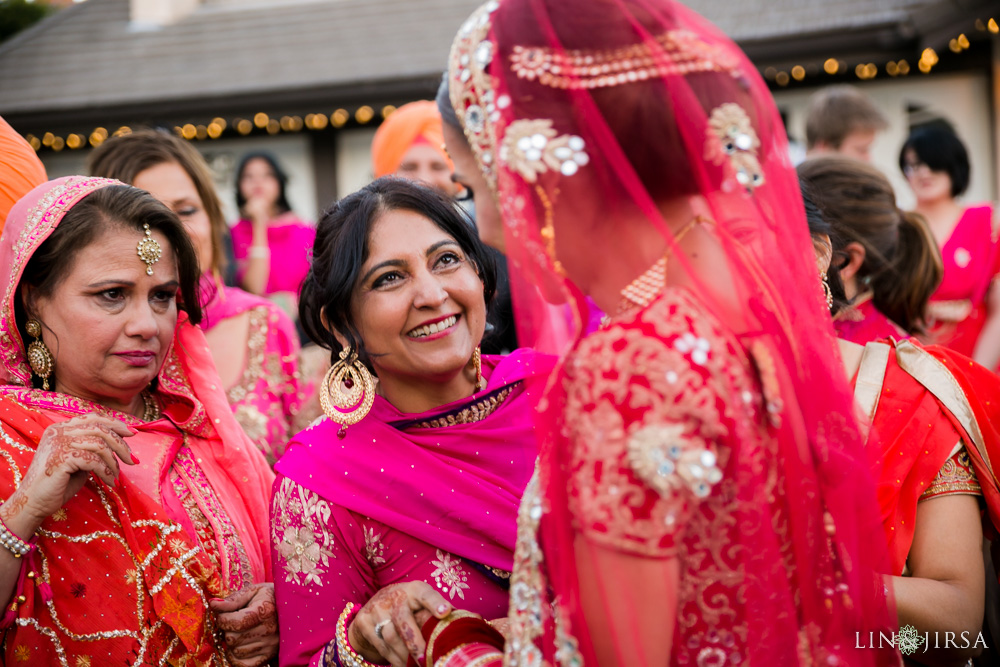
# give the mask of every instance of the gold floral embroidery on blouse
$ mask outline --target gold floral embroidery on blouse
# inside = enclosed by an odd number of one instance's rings
[[[707,496],[720,481],[725,463],[713,442],[727,434],[722,411],[749,414],[761,398],[743,371],[740,395],[749,395],[752,401],[731,406],[720,400],[722,390],[719,381],[732,375],[724,366],[734,358],[734,347],[709,320],[693,311],[688,298],[678,293],[666,295],[636,315],[644,323],[652,326],[657,335],[649,335],[624,321],[623,326],[604,329],[583,340],[567,365],[565,429],[573,443],[570,507],[587,536],[625,551],[647,555],[665,555],[674,551],[673,533],[681,528],[692,504]],[[655,502],[649,502],[647,489],[659,495]]]
[[[284,478],[275,493],[272,502],[272,515],[271,538],[287,581],[302,585],[312,584],[318,587],[323,587],[323,576],[329,567],[331,558],[335,558],[333,552],[333,538],[328,528],[331,517],[331,506],[317,494],[299,485],[291,479]]]

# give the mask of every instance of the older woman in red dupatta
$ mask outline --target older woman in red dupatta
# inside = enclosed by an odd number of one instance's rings
[[[268,619],[275,634],[269,554],[266,547],[266,506],[272,474],[262,457],[235,422],[222,390],[203,335],[183,311],[169,326],[161,365],[152,367],[155,379],[141,395],[139,415],[86,398],[60,392],[60,367],[69,378],[67,354],[90,355],[91,336],[55,339],[44,321],[40,340],[49,348],[55,386],[50,388],[36,375],[41,369],[27,362],[24,322],[25,271],[70,211],[96,193],[103,197],[96,206],[129,206],[104,213],[121,226],[94,231],[105,244],[119,230],[136,240],[152,238],[164,256],[186,258],[190,281],[183,299],[196,299],[197,262],[182,226],[170,211],[143,192],[109,179],[69,177],[36,188],[13,208],[0,241],[0,271],[9,278],[0,309],[1,395],[4,404],[4,448],[11,472],[2,479],[8,500],[22,483],[34,449],[49,428],[67,429],[93,419],[126,435],[133,465],[116,479],[92,477],[43,523],[37,534],[38,555],[22,571],[15,626],[7,630],[8,660],[23,655],[52,656],[53,663],[78,665],[87,656],[122,656],[130,663],[155,658],[172,663],[191,657],[203,662],[259,664],[273,655],[275,640],[266,648]],[[129,242],[140,272],[152,276],[160,255]],[[127,211],[140,210],[159,236],[130,231]],[[216,628],[227,631],[228,653],[213,633]],[[75,310],[68,309],[57,317],[70,319]],[[149,366],[141,359],[128,366]],[[93,613],[94,604],[100,606],[104,615]],[[251,627],[258,635],[246,642]],[[109,299],[130,288],[123,285]]]

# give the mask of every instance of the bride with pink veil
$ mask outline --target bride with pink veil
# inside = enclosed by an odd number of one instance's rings
[[[463,25],[453,45],[447,78],[451,107],[465,134],[445,133],[456,166],[471,154],[489,193],[476,190],[477,204],[496,203],[504,223],[520,340],[531,341],[543,330],[561,364],[538,386],[535,418],[542,454],[521,506],[505,644],[479,620],[453,614],[424,624],[427,665],[506,663],[510,665],[896,665],[896,652],[859,648],[857,637],[894,629],[892,594],[879,576],[887,562],[875,539],[879,524],[848,387],[836,350],[820,277],[811,259],[802,203],[780,116],[760,75],[734,43],[696,13],[671,0],[505,0],[487,2]],[[564,304],[576,325],[556,342],[545,320],[553,304]],[[595,306],[607,315],[600,330],[584,335]]]

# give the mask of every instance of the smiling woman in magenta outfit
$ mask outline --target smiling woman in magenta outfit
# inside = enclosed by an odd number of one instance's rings
[[[326,416],[298,435],[276,467],[271,532],[282,640],[281,665],[326,664],[338,650],[337,621],[340,616],[341,660],[349,634],[352,650],[373,649],[362,637],[363,630],[390,639],[396,631],[389,614],[407,612],[406,599],[415,587],[403,582],[424,581],[438,592],[422,587],[425,604],[438,607],[447,600],[492,619],[507,615],[507,583],[513,560],[517,506],[536,459],[527,388],[544,359],[522,349],[504,357],[480,356],[479,348],[495,286],[495,265],[474,231],[445,196],[425,186],[387,176],[338,202],[319,223],[313,264],[300,301],[301,320],[309,335],[331,350],[335,364],[320,388]]]

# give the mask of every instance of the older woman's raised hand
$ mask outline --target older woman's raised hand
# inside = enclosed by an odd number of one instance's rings
[[[132,465],[138,463],[124,439],[135,433],[121,421],[91,414],[50,425],[43,433],[34,457],[19,486],[0,510],[0,516],[15,530],[14,523],[32,533],[46,519],[58,510],[83,487],[92,472],[108,485],[115,485],[120,473],[119,461]]]
[[[424,659],[425,644],[419,627],[432,615],[438,618],[445,618],[452,610],[452,605],[430,585],[422,581],[414,581],[387,586],[380,590],[365,604],[348,628],[348,639],[357,652],[372,663],[387,660],[395,667],[405,667],[410,654],[421,664]]]
[[[227,657],[235,667],[257,667],[265,664],[278,654],[278,624],[273,583],[262,583],[249,586],[221,600],[210,600],[210,607],[217,615],[218,626],[224,633]]]

